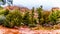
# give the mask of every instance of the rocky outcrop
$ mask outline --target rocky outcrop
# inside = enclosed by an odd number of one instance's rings
[[[29,10],[29,9],[25,7],[21,7],[13,6],[8,6],[3,8],[10,10],[18,9],[22,11],[23,12],[27,10]]]

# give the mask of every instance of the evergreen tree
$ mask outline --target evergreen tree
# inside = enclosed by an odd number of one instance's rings
[[[43,8],[42,10],[42,6],[41,5],[38,9],[37,7],[38,18],[38,22],[41,23],[41,18],[43,17],[42,12]]]
[[[34,6],[32,9],[31,17],[33,17],[31,19],[33,24],[34,22]]]
[[[35,10],[33,6],[31,16],[31,22],[30,27],[35,27],[37,25],[37,21],[34,17],[34,14]]]

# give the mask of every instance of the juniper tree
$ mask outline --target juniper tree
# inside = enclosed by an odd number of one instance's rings
[[[34,11],[35,13],[34,7],[32,8],[31,17],[31,22],[30,26],[33,27],[35,27],[37,23],[37,21],[34,16]]]
[[[41,21],[40,19],[42,18],[42,9],[43,11],[42,6],[38,7],[40,8],[37,8],[38,18],[39,25]]]
[[[34,20],[34,6],[32,9],[31,17],[33,17],[31,19],[33,24]]]

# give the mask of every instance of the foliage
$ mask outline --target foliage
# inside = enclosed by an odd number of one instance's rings
[[[4,14],[0,15],[0,25],[4,23],[4,20],[7,18],[3,15]]]
[[[28,26],[30,23],[30,16],[28,11],[26,11],[23,17],[23,24]]]
[[[1,9],[0,12],[0,16],[2,14],[7,15],[9,12],[9,10],[5,9]]]
[[[34,17],[34,9],[33,7],[32,12],[30,15],[28,10],[27,12],[26,10],[24,17],[23,16],[23,21],[24,25],[31,27],[32,27],[36,26],[36,22],[37,23],[35,18]]]
[[[55,11],[51,12],[51,14],[49,16],[50,23],[51,21],[53,25],[57,24],[57,20],[60,16],[59,15],[60,11]]]
[[[37,7],[38,19],[39,24],[41,24],[41,20],[43,16],[42,13],[42,7],[41,5],[38,9]]]
[[[60,23],[60,11],[59,10],[50,12],[43,12],[42,6],[40,6],[40,7],[36,9],[37,12],[36,12],[38,15],[36,16],[39,16],[35,18],[34,15],[35,17],[35,10],[34,6],[32,9],[30,14],[29,10],[26,10],[24,14],[22,14],[22,13],[19,9],[15,9],[10,11],[6,9],[0,9],[0,24],[2,24],[7,27],[22,26],[22,25],[26,26],[25,25],[29,27],[34,27],[38,25],[41,26],[39,25],[44,26],[49,26],[47,27],[51,26],[51,24],[55,25]]]
[[[20,12],[18,11],[20,10],[15,10],[11,12],[10,11],[8,15],[6,15],[6,20],[5,20],[3,25],[9,27],[19,26],[22,25],[22,17]]]
[[[41,25],[44,26],[44,24],[47,25],[49,21],[48,16],[50,16],[46,13],[45,15],[43,12],[43,18],[42,16],[43,19]]]
[[[35,27],[37,25],[37,21],[35,17],[34,18],[34,14],[35,10],[33,6],[32,10],[31,17],[30,21],[31,19],[31,24],[28,26],[33,27]]]

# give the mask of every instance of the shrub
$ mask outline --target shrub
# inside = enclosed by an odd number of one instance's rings
[[[7,15],[9,12],[9,10],[5,9],[1,9],[0,12],[0,16],[2,14]]]
[[[27,26],[31,23],[30,20],[30,16],[28,11],[26,11],[23,17],[23,24]]]
[[[5,19],[7,18],[2,14],[1,16],[0,14],[0,25],[2,25],[3,24]]]
[[[9,27],[19,26],[22,25],[22,17],[20,12],[18,11],[20,10],[15,9],[17,10],[12,11],[11,10],[7,16],[6,14],[6,19],[3,24],[4,26]]]
[[[37,23],[35,18],[34,17],[34,9],[33,7],[31,15],[28,10],[27,12],[26,10],[24,17],[23,16],[23,21],[24,25],[31,27],[32,27],[36,26],[36,22]]]
[[[51,14],[49,16],[50,23],[51,21],[53,25],[58,24],[57,21],[58,20],[60,16],[59,15],[60,11],[55,11],[51,12]]]

